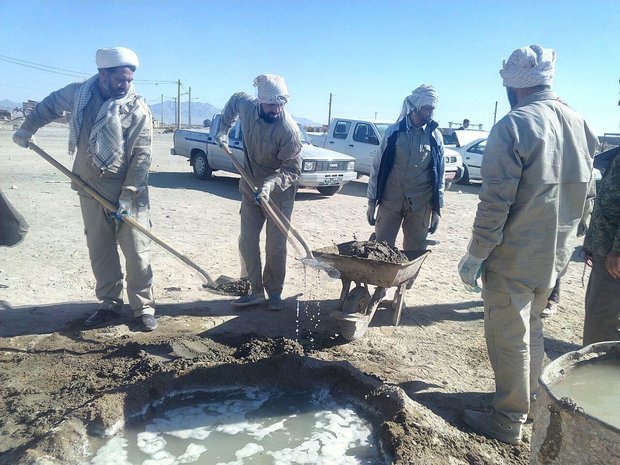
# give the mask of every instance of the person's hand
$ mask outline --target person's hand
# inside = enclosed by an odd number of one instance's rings
[[[428,232],[433,235],[436,231],[439,224],[440,216],[438,212],[434,211],[432,213],[430,225]]]
[[[220,148],[224,148],[224,145],[228,146],[229,142],[227,133],[218,133],[216,136],[216,141]]]
[[[367,219],[368,223],[370,226],[374,226],[376,222],[375,218],[376,202],[372,201],[368,201],[367,214]]]
[[[259,190],[255,194],[257,204],[261,206],[261,200],[265,203],[269,202],[270,195],[274,188],[276,183],[274,178],[268,178],[263,184]]]
[[[464,284],[466,289],[471,292],[480,292],[481,290],[477,281],[482,272],[482,265],[485,260],[472,255],[468,252],[463,257],[459,263],[458,268],[459,275]]]
[[[127,216],[134,216],[134,205],[135,193],[128,189],[122,189],[119,199],[118,204],[117,216],[122,216],[123,214]]]
[[[33,133],[27,130],[20,128],[13,134],[12,139],[14,143],[23,148],[28,148],[29,144],[32,140]]]
[[[616,279],[620,279],[620,255],[613,252],[610,252],[607,256],[605,265],[608,272],[612,277]]]

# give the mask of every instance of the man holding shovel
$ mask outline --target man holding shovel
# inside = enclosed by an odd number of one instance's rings
[[[52,93],[37,105],[13,136],[13,141],[26,149],[34,133],[41,127],[62,116],[64,112],[71,112],[69,146],[70,155],[75,156],[73,172],[108,201],[118,206],[118,212],[113,216],[96,200],[74,183],[72,187],[78,192],[91,264],[96,281],[96,297],[102,301],[101,308],[84,322],[87,327],[99,326],[119,317],[123,302],[123,278],[117,246],[117,242],[126,258],[127,294],[136,324],[144,331],[151,331],[158,327],[154,315],[153,277],[150,262],[150,239],[118,219],[128,214],[148,228],[150,224],[149,216],[148,173],[151,161],[152,117],[146,103],[136,93],[132,83],[134,70],[139,66],[138,58],[132,50],[122,47],[97,50],[96,54],[97,74],[83,82],[73,83]]]
[[[216,137],[221,146],[229,144],[227,134],[237,117],[241,119],[244,143],[244,168],[253,179],[254,186],[250,187],[242,177],[239,187],[242,197],[240,212],[241,221],[239,243],[242,265],[242,276],[246,273],[251,285],[251,293],[232,302],[233,307],[243,307],[263,303],[265,289],[268,295],[268,309],[273,310],[283,309],[282,292],[286,269],[287,239],[274,222],[264,211],[261,202],[267,202],[270,198],[286,218],[290,220],[301,169],[301,143],[297,124],[283,108],[289,99],[288,89],[281,75],[263,74],[254,79],[254,85],[257,89],[257,99],[245,93],[236,93],[229,99],[222,113],[221,126]],[[267,221],[266,238],[265,265],[262,271],[259,243],[259,237],[265,221]],[[258,191],[253,193],[252,187],[257,187]]]

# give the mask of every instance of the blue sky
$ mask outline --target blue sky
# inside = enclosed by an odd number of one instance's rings
[[[503,60],[516,48],[536,43],[558,50],[555,87],[557,94],[584,116],[597,132],[620,132],[620,39],[618,33],[620,2],[616,0],[509,1],[322,1],[242,1],[148,1],[0,0],[3,22],[0,32],[0,55],[54,67],[95,74],[94,56],[97,48],[121,45],[134,49],[142,61],[135,80],[181,82],[198,100],[222,107],[230,95],[238,90],[253,93],[252,78],[264,72],[284,75],[292,97],[288,107],[292,114],[319,122],[327,121],[329,94],[333,93],[332,115],[395,120],[405,96],[421,83],[435,84],[440,96],[435,116],[442,126],[467,118],[490,129],[497,100],[497,120],[509,110],[498,71]],[[0,59],[0,100],[38,100],[76,78],[20,66]],[[159,103],[161,96],[176,96],[176,85],[137,82],[138,91],[151,103]]]

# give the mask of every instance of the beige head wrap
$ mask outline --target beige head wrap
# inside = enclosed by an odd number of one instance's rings
[[[555,69],[556,52],[552,49],[542,47],[538,45],[532,45],[529,47],[525,47],[517,49],[512,53],[508,60],[504,60],[502,69],[499,71],[503,81],[503,85],[507,87],[518,88],[527,88],[542,85],[552,85]]]
[[[106,48],[98,49],[96,53],[96,62],[97,68],[102,69],[123,66],[131,66],[135,68],[139,67],[139,61],[135,52],[130,49],[123,47],[115,47],[113,48]]]
[[[283,77],[273,74],[263,74],[256,77],[254,81],[254,86],[257,87],[257,95],[260,103],[274,104],[279,105],[285,105],[288,101],[290,97],[289,95],[287,86]]]
[[[430,106],[435,108],[438,101],[437,93],[432,85],[423,84],[416,88],[410,95],[405,98],[399,119],[400,120],[410,112],[419,110],[422,106]]]

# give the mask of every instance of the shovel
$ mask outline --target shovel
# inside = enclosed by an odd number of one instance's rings
[[[171,253],[198,272],[206,279],[207,284],[202,284],[204,288],[211,292],[223,295],[239,295],[241,296],[249,294],[249,283],[245,280],[236,280],[230,277],[222,276],[215,280],[202,268],[189,258],[155,235],[132,217],[124,213],[118,218],[133,228],[139,231]],[[101,195],[78,176],[69,170],[42,149],[32,142],[30,142],[28,147],[58,169],[103,206],[107,210],[112,213],[116,213],[117,207]]]
[[[297,230],[293,227],[288,219],[279,209],[270,197],[267,202],[263,197],[259,197],[261,204],[267,214],[293,246],[298,254],[302,255],[302,253],[297,245],[288,233],[289,230],[305,250],[306,256],[302,258],[297,259],[305,265],[324,271],[332,278],[336,279],[340,277],[340,272],[327,262],[317,260],[306,242]],[[222,146],[225,152],[229,157],[237,170],[253,192],[257,193],[259,189],[255,186],[252,178],[236,159],[228,145],[224,144]]]

